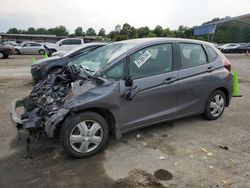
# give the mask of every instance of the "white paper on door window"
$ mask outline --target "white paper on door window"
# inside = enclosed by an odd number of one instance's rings
[[[137,58],[134,62],[137,66],[139,69],[150,57],[151,59],[152,54],[151,56],[151,53],[147,50]]]

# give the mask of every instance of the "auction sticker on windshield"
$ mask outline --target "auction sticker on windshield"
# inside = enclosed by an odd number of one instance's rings
[[[151,59],[152,54],[151,56],[151,53],[147,50],[139,56],[134,62],[137,66],[139,69],[150,57]]]

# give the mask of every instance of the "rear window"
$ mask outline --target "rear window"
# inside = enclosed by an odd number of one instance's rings
[[[205,46],[207,53],[209,61],[210,62],[215,61],[217,59],[218,55],[214,49],[212,47],[205,45]]]
[[[79,39],[71,39],[70,41],[69,39],[69,44],[74,45],[81,44],[81,40]]]
[[[76,45],[81,44],[81,39],[67,39],[63,41],[62,40],[62,45]]]

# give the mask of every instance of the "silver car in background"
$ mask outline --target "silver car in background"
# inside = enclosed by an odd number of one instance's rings
[[[23,43],[19,46],[15,46],[14,52],[12,52],[16,55],[20,55],[29,54],[36,55],[34,54],[44,55],[46,52],[46,50],[43,44],[35,42],[25,42]]]

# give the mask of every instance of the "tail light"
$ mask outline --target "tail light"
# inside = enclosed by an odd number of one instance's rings
[[[13,52],[14,48],[9,47],[8,50],[10,53]]]
[[[225,57],[224,65],[226,69],[230,72],[231,72],[231,65],[230,61],[226,58]]]

